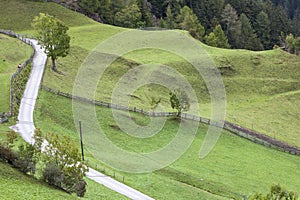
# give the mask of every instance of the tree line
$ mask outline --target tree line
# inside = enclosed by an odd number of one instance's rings
[[[275,45],[282,46],[285,42],[286,35],[293,34],[295,37],[300,36],[300,1],[290,0],[192,0],[130,0],[126,1],[120,0],[79,0],[78,4],[85,13],[92,13],[96,14],[101,22],[114,25],[131,28],[153,27],[153,26],[171,29],[177,28],[187,30],[196,38],[212,46],[227,48],[238,48],[254,50],[259,50],[272,49]]]

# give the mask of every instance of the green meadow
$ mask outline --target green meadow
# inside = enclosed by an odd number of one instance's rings
[[[199,151],[208,127],[207,125],[200,124],[192,143],[186,152],[177,160],[169,166],[151,173],[132,174],[112,169],[100,160],[95,152],[102,152],[109,157],[113,156],[98,144],[92,149],[87,139],[85,150],[88,164],[111,176],[115,175],[116,179],[122,181],[135,188],[156,199],[241,199],[244,195],[249,196],[256,192],[266,192],[274,184],[280,184],[287,189],[300,193],[299,167],[300,157],[291,155],[258,145],[225,131],[223,131],[213,151],[203,159],[198,159]],[[196,42],[207,52],[221,73],[226,93],[226,120],[255,130],[280,140],[300,147],[299,99],[300,91],[300,58],[278,49],[256,52],[245,50],[229,50],[215,48]],[[126,29],[97,23],[78,13],[73,12],[53,3],[45,3],[21,0],[0,1],[0,7],[7,7],[0,14],[0,28],[13,30],[20,33],[33,35],[31,20],[40,12],[46,12],[59,18],[70,27],[71,45],[70,53],[67,57],[58,59],[57,66],[61,74],[50,71],[50,61],[46,68],[43,85],[65,92],[72,93],[78,70],[95,47],[102,42],[119,33],[126,31]],[[111,94],[116,84],[124,74],[142,64],[157,63],[169,66],[181,73],[192,86],[198,98],[191,101],[192,105],[199,104],[201,116],[210,117],[211,109],[210,97],[204,82],[193,66],[180,57],[165,51],[154,49],[141,49],[124,55],[113,62],[105,71],[98,84],[95,94],[96,99],[108,102],[112,101]],[[157,135],[142,140],[124,133],[117,125],[112,115],[112,109],[97,107],[96,112],[98,121],[107,138],[122,149],[138,153],[154,151],[167,144],[175,137],[179,124],[175,119],[167,119],[163,128]],[[73,118],[72,100],[40,90],[34,116],[35,124],[45,132],[54,132],[60,134],[66,134],[78,142],[79,138]],[[10,77],[19,62],[27,59],[32,51],[30,47],[10,37],[0,35],[0,82],[7,89],[1,90],[0,109],[6,111],[9,107],[8,89]],[[169,89],[155,84],[149,84],[139,88],[131,95],[129,106],[151,110],[155,106],[154,102],[160,100],[160,104],[168,111],[172,111],[169,102]],[[16,194],[27,189],[28,198],[34,199],[36,194],[41,190],[46,199],[50,199],[41,183],[27,182],[28,189],[22,188],[21,184],[26,180],[15,183],[9,181],[1,199],[5,199],[10,191]],[[89,180],[86,199],[123,199],[124,197]],[[139,114],[130,113],[130,119],[142,126],[149,124],[149,118]],[[0,172],[7,179],[18,176],[16,172],[5,165]],[[6,125],[0,125],[1,138],[8,129]],[[158,79],[164,79],[168,74],[152,73]],[[97,52],[100,59],[113,56]],[[155,72],[155,69],[149,68],[149,72]],[[64,199],[75,198],[67,195]],[[57,195],[66,195],[58,191]],[[197,58],[197,54],[191,56]]]

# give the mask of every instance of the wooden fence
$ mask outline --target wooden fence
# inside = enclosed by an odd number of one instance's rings
[[[31,62],[35,54],[35,50],[33,47],[33,52],[29,58],[20,66],[22,67],[18,69],[12,76],[10,82],[10,114],[8,115],[12,116],[13,114],[13,91],[14,93],[12,86],[13,80],[14,80],[16,76],[18,76],[21,71]],[[10,30],[6,30],[0,29],[0,33],[8,35],[19,39],[25,43],[29,45],[33,46],[32,42],[30,40],[28,35],[21,35],[14,32]]]
[[[288,153],[296,155],[300,155],[300,150],[299,148],[277,140],[265,135],[230,122],[225,121],[223,122],[218,122],[210,120],[209,118],[205,118],[200,116],[193,115],[186,113],[181,113],[180,115],[181,119],[191,120],[222,128],[241,137],[245,138],[253,142]],[[169,117],[176,116],[178,112],[160,112],[146,111],[142,109],[126,107],[127,106],[118,105],[97,100],[93,100],[81,97],[58,91],[43,85],[41,85],[41,89],[64,97],[76,100],[81,102],[93,104],[99,106],[108,107],[108,108],[121,110],[134,112],[143,114],[147,116],[154,117]]]

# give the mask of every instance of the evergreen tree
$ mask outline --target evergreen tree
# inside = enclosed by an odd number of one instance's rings
[[[285,43],[285,48],[288,52],[293,53],[294,53],[295,49],[295,39],[293,35],[294,34],[290,34],[286,36]]]
[[[241,25],[240,45],[240,48],[252,50],[262,50],[262,46],[253,29],[250,21],[245,14],[242,13],[240,17]]]
[[[203,25],[205,29],[206,30],[210,30],[214,28],[214,26],[211,26],[213,18],[215,18],[220,19],[221,15],[224,5],[224,0],[203,0],[199,1],[192,1],[191,3],[191,7],[193,11],[198,17],[198,18]]]
[[[166,16],[167,15],[165,20],[166,26],[166,28],[172,29],[175,28],[175,20],[171,10],[171,8],[169,5],[167,8]]]
[[[282,34],[285,35],[289,33],[291,28],[290,28],[289,24],[289,20],[285,12],[282,7],[278,6],[277,8],[270,0],[266,0],[268,1],[265,4],[265,11],[267,14],[269,18],[270,22],[270,41],[272,45],[276,45],[274,44],[280,45],[281,43],[281,38]]]
[[[270,49],[273,47],[270,44],[270,21],[267,14],[263,11],[262,11],[257,15],[256,24],[257,36],[259,37],[264,48],[265,49]]]
[[[213,33],[215,32],[211,32],[210,34],[205,36],[204,39],[206,44],[210,46],[217,47],[217,39],[215,34]]]
[[[135,2],[132,3],[127,5],[126,7],[116,14],[115,19],[115,25],[116,25],[129,28],[136,28],[143,27],[144,25],[144,24],[141,20],[142,15],[139,8]]]
[[[225,7],[221,16],[221,23],[225,33],[228,39],[229,43],[233,48],[237,48],[241,45],[239,45],[239,40],[241,32],[241,24],[238,17],[236,10],[229,4],[228,3]]]
[[[93,13],[99,8],[100,4],[99,0],[80,0],[79,3],[79,4],[86,12]]]
[[[113,24],[113,15],[111,11],[111,0],[99,0],[99,4],[100,4],[98,9],[97,12],[98,13],[100,17],[103,22],[104,23]]]
[[[141,17],[141,21],[143,21],[144,22],[146,27],[151,27],[153,26],[153,22],[150,6],[148,2],[146,1],[148,0],[138,0],[137,4],[140,10],[142,16]]]
[[[205,41],[208,45],[221,48],[230,48],[230,46],[228,42],[228,40],[222,29],[220,25],[217,25],[214,29],[209,35],[205,37]]]
[[[180,10],[180,14],[178,17],[179,26],[184,30],[187,30],[193,37],[197,39],[202,40],[203,34],[204,36],[205,30],[203,26],[202,26],[197,17],[189,7],[185,6]]]

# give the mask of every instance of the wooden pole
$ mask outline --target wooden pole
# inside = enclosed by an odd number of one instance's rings
[[[81,149],[82,157],[82,161],[84,161],[84,153],[83,146],[82,133],[81,121],[79,121],[80,135],[80,139]]]

